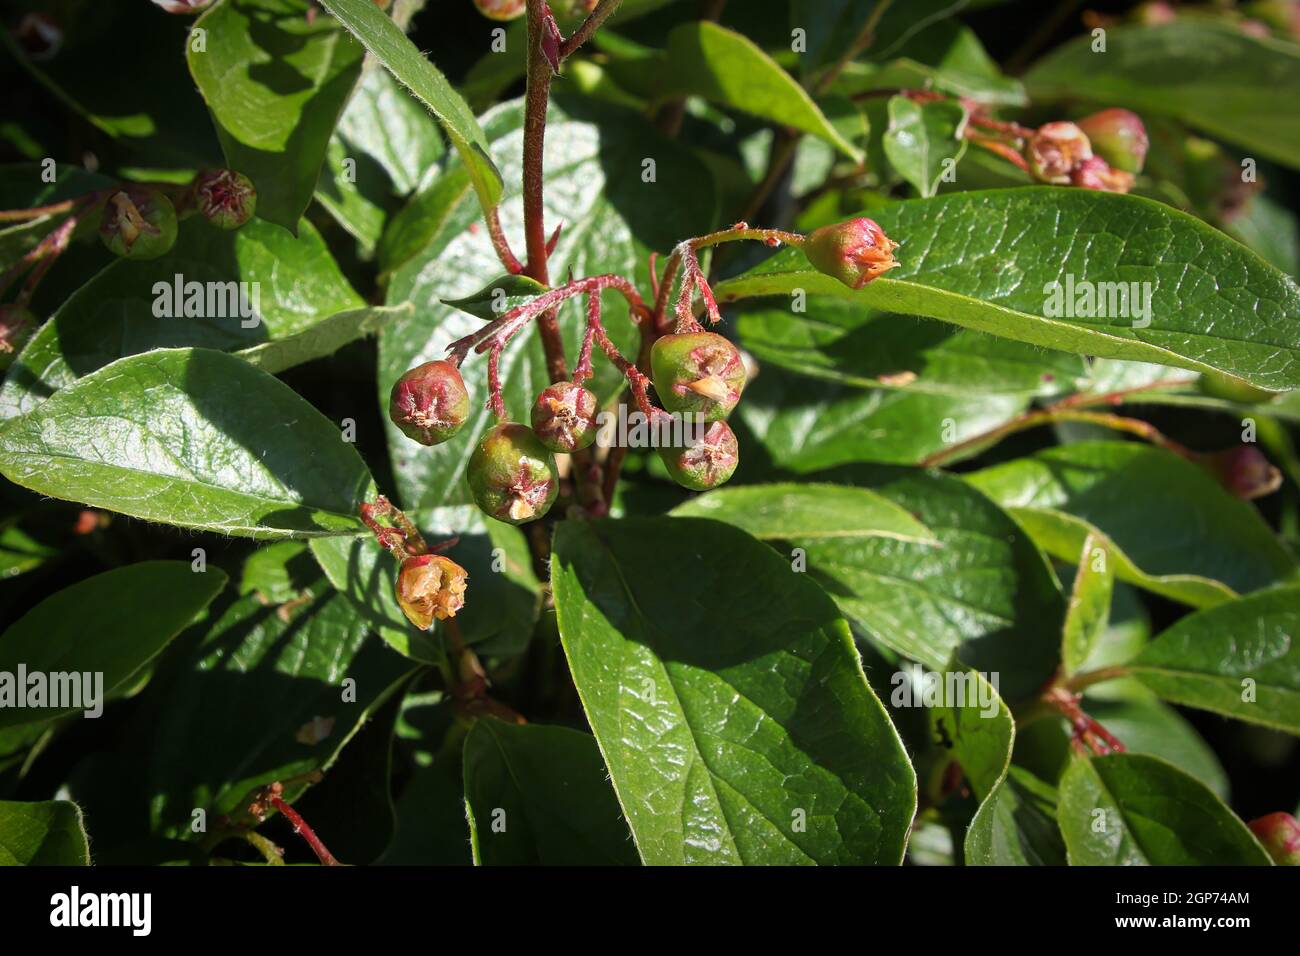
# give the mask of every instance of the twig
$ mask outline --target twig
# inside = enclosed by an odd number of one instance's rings
[[[322,865],[329,866],[337,866],[341,865],[307,823],[297,812],[278,795],[272,794],[269,798],[269,802],[292,824],[295,833],[301,835],[315,853]]]
[[[883,15],[891,5],[892,0],[879,0],[858,35],[842,56],[818,79],[812,91],[816,96],[826,92],[846,66],[871,46],[875,38],[875,32]]]
[[[570,37],[560,45],[559,58],[562,63],[590,38],[604,22],[618,9],[623,0],[601,0],[596,7]]]

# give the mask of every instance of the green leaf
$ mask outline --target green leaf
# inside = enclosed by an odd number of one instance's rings
[[[915,807],[915,776],[896,732],[865,678],[847,626],[824,592],[782,558],[744,533],[719,522],[684,518],[561,523],[551,564],[559,628],[574,680],[644,863],[899,863]]]
[[[709,517],[733,523],[771,542],[780,542],[783,556],[792,546],[804,549],[808,572],[833,598],[844,615],[869,638],[935,671],[945,670],[954,655],[965,664],[984,672],[1000,672],[1000,691],[1012,701],[1035,691],[1055,670],[1058,650],[1052,623],[1062,620],[1063,602],[1043,558],[1009,518],[994,505],[953,477],[890,469],[873,478],[854,476],[861,488],[827,491],[827,486],[799,484],[725,488],[695,498],[676,509],[674,515]],[[817,514],[827,502],[839,502],[844,534],[835,537],[803,535],[807,512]],[[908,515],[915,524],[899,523],[898,511]]]
[[[1048,396],[1070,391],[1086,376],[1086,364],[1077,355],[1044,350],[1007,339],[955,327],[944,322],[879,311],[833,297],[815,296],[803,301],[788,299],[757,300],[738,309],[734,320],[738,342],[766,366],[774,365],[834,382],[868,388],[884,387],[967,399],[976,395],[1005,395]]]
[[[889,99],[888,110],[890,123],[883,140],[885,154],[898,173],[918,190],[922,197],[934,197],[941,177],[955,168],[963,155],[967,145],[963,135],[968,118],[965,107],[952,99],[920,103],[903,96],[894,96]]]
[[[308,5],[300,0],[222,0],[201,16],[194,27],[206,32],[205,49],[186,48],[190,70],[208,106],[229,166],[250,177],[258,191],[257,215],[296,233],[299,219],[310,203],[333,129],[360,74],[363,51],[337,24],[326,18],[308,19]]]
[[[533,279],[523,275],[503,274],[469,296],[453,299],[443,299],[443,303],[486,321],[496,318],[547,291],[547,287]]]
[[[0,801],[0,866],[90,866],[89,844],[81,811],[75,803],[63,800],[31,803]]]
[[[1007,775],[981,804],[970,824],[965,839],[965,863],[970,866],[1060,866],[1066,863],[1065,847],[1056,821],[1057,795],[1055,790],[1020,767],[1011,766]]]
[[[286,784],[285,800],[292,802],[307,787],[302,775],[329,768],[353,734],[409,679],[411,663],[367,637],[367,627],[348,602],[318,577],[304,582],[302,597],[281,606],[266,606],[253,594],[230,603],[165,682],[157,681],[148,703],[152,716],[145,732],[154,829],[169,835],[189,835],[193,808],[205,808],[210,816],[244,809],[238,804],[253,787],[279,780]]]
[[[1243,823],[1206,785],[1157,757],[1120,753],[1100,757],[1075,759],[1064,774],[1059,787],[1058,818],[1071,865],[1270,865],[1270,859]]]
[[[522,530],[486,518],[476,507],[467,506],[411,515],[431,543],[456,535],[460,541],[446,554],[467,570],[469,582],[465,607],[457,616],[462,638],[481,653],[518,654],[526,645],[538,616],[540,585],[532,571],[530,551]],[[445,658],[434,637],[411,626],[396,601],[394,588],[399,563],[370,536],[353,538],[314,538],[310,549],[334,586],[350,598],[375,632],[394,649],[406,656],[436,664]]]
[[[1190,216],[1150,200],[1089,190],[1037,186],[951,194],[888,205],[869,213],[900,246],[895,255],[902,265],[857,291],[812,269],[799,249],[785,249],[750,271],[715,286],[719,303],[804,289],[809,295],[828,294],[882,310],[927,316],[1036,345],[1081,354],[1155,362],[1200,371],[1213,370],[1274,390],[1300,387],[1300,291],[1293,281],[1232,239]],[[1127,312],[1132,314],[1070,318],[1089,288],[1093,294],[1092,311]],[[1138,293],[1128,308],[1119,308],[1117,282]],[[1149,291],[1148,309],[1136,308]]]
[[[48,560],[60,555],[59,550],[32,537],[17,524],[15,518],[0,523],[0,581],[19,575],[38,567]]]
[[[639,860],[593,736],[561,727],[536,724],[515,726],[490,717],[478,720],[465,739],[465,798],[475,862],[481,865],[637,865]]]
[[[1006,508],[1045,551],[1063,561],[1076,562],[1087,535],[1097,534],[1118,579],[1199,608],[1296,576],[1296,566],[1251,505],[1231,496],[1202,468],[1170,452],[1131,442],[1083,442],[1050,449],[966,476],[971,483]]]
[[[404,313],[396,309],[369,308],[346,281],[316,229],[305,221],[297,239],[272,224],[254,219],[236,232],[224,232],[194,218],[183,225],[176,245],[166,256],[150,261],[117,260],[73,293],[19,354],[0,391],[0,417],[9,418],[34,409],[49,395],[117,359],[154,349],[189,346],[235,352],[271,374],[327,354]]]
[[[487,152],[487,139],[465,101],[393,21],[369,0],[321,0],[321,5],[338,19],[393,75],[406,88],[430,110],[442,126],[466,166],[483,210],[491,210],[499,203],[502,194],[503,178]]]
[[[617,273],[646,289],[649,284],[648,252],[667,252],[685,236],[704,234],[712,228],[718,204],[710,173],[688,149],[662,137],[633,113],[567,99],[552,103],[547,119],[547,225],[565,225],[549,265],[552,276]],[[437,212],[421,208],[418,217],[439,223],[424,248],[394,273],[388,292],[389,303],[415,302],[414,316],[391,325],[381,334],[378,390],[385,405],[394,381],[410,367],[444,356],[451,341],[482,328],[482,321],[440,301],[473,295],[501,268],[485,230],[468,228],[480,215],[474,200],[453,195],[440,197],[452,205]],[[402,503],[410,511],[471,503],[463,467],[480,435],[494,422],[485,404],[488,393],[486,356],[472,356],[461,369],[469,393],[477,397],[466,425],[454,439],[433,448],[422,447],[388,426],[389,448]],[[483,117],[493,155],[511,186],[500,209],[504,229],[521,249],[522,208],[517,189],[521,179],[523,104],[511,101]],[[525,422],[536,396],[550,382],[537,334],[530,330],[515,337],[503,354],[500,369],[505,403],[513,419]],[[604,295],[604,320],[611,339],[626,354],[634,354],[639,338],[620,295]],[[586,323],[583,303],[573,302],[560,311],[560,323],[570,364],[575,363]],[[595,377],[587,384],[605,402],[621,392],[626,382],[607,360],[595,359]],[[656,159],[655,182],[642,181],[642,160]]]
[[[694,95],[818,137],[829,143],[855,162],[861,162],[864,155],[859,147],[846,139],[798,82],[760,48],[745,36],[711,22],[689,22],[676,27],[668,37],[666,61],[655,69],[663,96]]]
[[[963,668],[956,662],[944,671],[930,672],[921,677],[922,682],[934,681],[941,691],[940,704],[929,709],[932,733],[936,743],[948,751],[964,773],[977,797],[983,799],[1002,781],[1010,764],[1015,736],[1015,725],[1010,711],[997,692],[997,687],[978,671]],[[912,690],[913,695],[926,693],[924,684]]]
[[[1292,110],[1278,109],[1279,101],[1300,95],[1300,51],[1293,42],[1249,35],[1235,24],[1198,17],[1185,17],[1157,26],[1123,26],[1106,28],[1104,53],[1092,52],[1093,37],[1081,36],[1045,57],[1024,78],[1034,102],[1050,99],[1087,100],[1106,106],[1122,106],[1138,111],[1174,117],[1201,131],[1249,150],[1255,155],[1300,168],[1300,118]]]
[[[1090,533],[1085,537],[1067,608],[1063,631],[1062,660],[1065,673],[1071,675],[1080,669],[1108,627],[1110,605],[1114,582],[1114,566],[1101,536]]]
[[[1161,758],[1177,767],[1204,784],[1226,802],[1229,792],[1229,782],[1225,771],[1214,751],[1190,723],[1173,708],[1155,699],[1131,700],[1103,700],[1093,698],[1090,688],[1083,705],[1087,713],[1121,741],[1129,753],[1145,754]],[[1059,723],[1067,750],[1070,730],[1066,720]]]
[[[1162,698],[1300,735],[1300,652],[1294,639],[1300,631],[1300,588],[1289,587],[1264,591],[1191,614],[1174,624],[1140,652],[1130,665],[1134,675]]]
[[[0,635],[0,674],[16,675],[21,664],[29,676],[28,687],[15,686],[16,676],[0,681],[0,727],[51,719],[58,716],[91,710],[123,687],[214,599],[228,578],[216,567],[198,574],[187,561],[149,561],[113,569],[78,582],[45,598]],[[77,679],[61,690],[72,690],[79,699],[79,706],[18,707],[12,694],[32,694],[31,675],[43,674],[43,692],[55,694],[56,673],[66,673]],[[95,639],[87,640],[87,622],[95,621]],[[85,675],[99,675],[87,685]]]
[[[157,350],[118,360],[54,394],[36,409],[0,427],[0,472],[17,484],[51,497],[81,502],[152,521],[246,537],[303,537],[360,533],[359,506],[372,492],[371,476],[354,448],[343,440],[340,430],[281,382],[233,356],[204,349]]]

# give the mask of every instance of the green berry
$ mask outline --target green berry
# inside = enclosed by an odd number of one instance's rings
[[[720,420],[728,415],[738,402],[746,383],[746,371],[741,355],[735,346],[723,336],[708,331],[665,335],[656,341],[651,351],[651,363],[655,388],[664,407],[671,412],[700,415],[705,422]]]
[[[223,230],[232,230],[241,227],[252,217],[256,209],[257,197],[256,189],[249,178],[238,172],[228,169],[204,170],[195,179],[192,189],[195,208],[211,223]]]
[[[597,398],[591,391],[574,382],[561,382],[549,386],[540,393],[532,409],[531,422],[533,430],[543,445],[553,452],[570,453],[588,447],[595,441],[597,430]]]
[[[725,421],[717,421],[709,426],[702,439],[684,448],[659,448],[659,454],[672,478],[679,484],[691,490],[703,491],[718,487],[730,479],[739,462],[738,443],[734,433]]]
[[[468,394],[458,367],[445,360],[437,360],[420,365],[404,373],[394,385],[390,393],[389,418],[408,438],[427,446],[437,445],[448,440],[458,432],[468,418],[469,410]]]
[[[543,517],[554,503],[558,493],[558,473],[553,455],[540,441],[529,427],[517,423],[499,423],[483,436],[470,459],[467,471],[467,480],[476,503],[488,515],[504,522],[516,525]]]
[[[1115,169],[1129,173],[1141,173],[1149,147],[1149,140],[1142,120],[1130,110],[1111,108],[1092,114],[1080,120],[1077,125],[1087,137],[1094,153]]]
[[[177,235],[177,216],[171,201],[158,190],[141,186],[129,186],[111,194],[106,203],[100,228],[100,235],[106,247],[117,256],[137,260],[151,260],[166,254],[174,246]]]

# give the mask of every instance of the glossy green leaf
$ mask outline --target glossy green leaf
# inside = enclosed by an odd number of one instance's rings
[[[976,796],[981,799],[987,797],[1002,780],[1010,764],[1015,736],[1015,725],[1010,711],[997,692],[997,688],[986,675],[972,669],[965,669],[955,664],[951,667],[925,674],[922,681],[933,681],[942,691],[940,706],[929,708],[932,733],[937,745],[948,750],[969,781]],[[913,695],[926,693],[923,686],[912,690]]]
[[[165,681],[154,685],[148,705],[156,713],[146,732],[154,829],[173,835],[188,835],[194,808],[204,807],[210,816],[235,811],[253,787],[278,780],[286,783],[286,800],[293,801],[306,787],[303,775],[328,768],[358,729],[406,680],[412,664],[376,641],[367,639],[367,626],[346,600],[318,577],[306,580],[300,597],[284,605],[265,605],[253,594],[231,602]]]
[[[859,147],[845,138],[801,85],[747,37],[712,22],[690,22],[677,27],[669,36],[666,62],[658,68],[657,75],[664,95],[694,95],[821,138],[855,161],[861,161],[863,154]]]
[[[307,17],[308,4],[300,0],[222,0],[201,16],[194,26],[207,35],[202,51],[193,42],[186,48],[190,70],[208,106],[229,166],[250,177],[258,191],[257,215],[294,232],[312,197],[333,129],[360,74],[363,49],[331,19]]]
[[[1200,371],[1216,370],[1267,389],[1300,388],[1300,291],[1293,281],[1240,244],[1202,222],[1162,204],[1135,197],[1088,190],[1037,186],[943,195],[889,205],[869,213],[900,246],[895,255],[901,265],[858,291],[812,269],[799,249],[785,249],[750,271],[715,286],[719,302],[804,289],[809,295],[831,294],[878,309],[927,316],[1039,346],[1081,354],[1156,362]],[[1130,313],[1070,318],[1082,303],[1085,312]],[[1123,309],[1117,286],[1133,294]],[[1092,306],[1088,308],[1084,290],[1091,290]]]
[[[0,634],[0,674],[12,675],[0,681],[0,728],[97,709],[167,646],[169,642],[205,608],[225,585],[227,575],[217,568],[195,573],[190,563],[181,561],[147,561],[106,571],[51,594]],[[12,695],[25,693],[28,703],[35,688],[29,679],[36,673],[43,674],[43,693],[70,692],[80,706],[40,706],[18,706]],[[24,666],[30,682],[26,689],[16,686],[19,665]],[[87,640],[87,626],[94,621],[94,640]],[[55,674],[71,674],[71,683],[56,679]],[[87,682],[86,675],[102,675]]]
[[[457,299],[443,299],[443,303],[484,320],[489,321],[506,313],[547,291],[547,287],[524,275],[503,274],[472,294]]]
[[[0,801],[0,866],[90,866],[89,844],[81,811],[75,803],[63,800],[33,803]]]
[[[1165,699],[1179,704],[1208,710],[1300,735],[1300,650],[1296,646],[1296,636],[1300,631],[1300,589],[1290,587],[1263,591],[1189,615],[1159,635],[1128,666],[1141,682]]]
[[[1095,645],[1107,629],[1114,581],[1114,566],[1101,536],[1090,533],[1085,537],[1067,608],[1062,641],[1062,661],[1066,675],[1075,673],[1089,657]]]
[[[153,521],[247,537],[307,537],[361,532],[357,509],[373,491],[366,465],[336,427],[284,384],[232,355],[203,349],[157,350],[116,361],[56,393],[36,409],[0,427],[0,472],[15,483],[48,496],[85,503]]]
[[[641,289],[649,286],[649,250],[668,252],[681,238],[709,232],[715,219],[717,199],[708,169],[686,148],[660,136],[632,113],[565,99],[552,103],[548,115],[546,162],[546,219],[549,229],[563,222],[563,231],[549,264],[552,277],[616,273],[632,279]],[[473,199],[453,191],[440,211],[420,209],[419,217],[438,224],[422,249],[394,273],[388,292],[389,303],[414,302],[417,311],[408,319],[393,323],[380,335],[379,401],[386,403],[394,381],[411,366],[443,357],[449,343],[482,327],[482,321],[440,301],[474,295],[501,268],[485,230],[468,228],[481,215]],[[456,437],[432,449],[416,444],[389,425],[389,449],[403,506],[416,511],[471,502],[463,471],[476,441],[494,421],[487,409],[487,356],[471,356],[461,370],[472,399],[470,419]],[[521,175],[523,105],[512,101],[482,118],[493,156],[511,185],[500,210],[502,223],[517,252],[521,250],[522,207],[517,190]],[[531,329],[515,337],[502,356],[500,369],[505,403],[514,420],[525,421],[538,393],[550,383],[537,335]],[[621,296],[609,292],[603,297],[604,321],[612,340],[627,354],[633,353],[639,340]],[[560,311],[560,323],[570,364],[576,361],[585,324],[585,304],[575,300]],[[597,356],[590,386],[602,400],[609,400],[626,386],[620,374],[604,359]],[[643,159],[655,158],[655,182],[642,180]]]
[[[1270,865],[1269,858],[1242,821],[1202,783],[1158,757],[1120,753],[1101,757],[1075,759],[1064,774],[1059,787],[1058,818],[1071,865]]]
[[[1189,774],[1226,801],[1229,793],[1229,779],[1214,751],[1195,729],[1177,710],[1155,699],[1143,700],[1096,700],[1089,692],[1083,705],[1087,713],[1121,741],[1128,752],[1159,757]],[[1061,719],[1062,736],[1068,739],[1069,725]]]
[[[1094,52],[1092,36],[1080,36],[1046,56],[1024,77],[1035,102],[1046,99],[1086,99],[1105,107],[1122,106],[1138,111],[1174,117],[1199,130],[1249,150],[1251,155],[1272,159],[1294,167],[1300,166],[1300,117],[1290,110],[1276,108],[1280,99],[1300,94],[1300,51],[1293,42],[1250,35],[1235,24],[1206,17],[1180,17],[1173,22],[1152,26],[1135,25],[1106,28],[1104,52]]]
[[[953,477],[890,469],[858,489],[838,488],[833,498],[819,485],[773,485],[719,489],[680,505],[674,514],[725,520],[775,544],[787,561],[794,560],[790,547],[801,547],[809,575],[822,585],[848,619],[868,637],[935,671],[946,669],[952,657],[985,673],[1000,672],[1000,691],[1012,701],[1035,691],[1056,667],[1058,650],[1053,623],[1062,620],[1063,601],[1041,556],[1003,511]],[[840,500],[844,534],[832,537],[802,534],[806,512],[817,515],[825,502]],[[908,529],[895,523],[896,511],[881,508],[882,499],[917,522]]]
[[[883,387],[969,399],[975,395],[1007,395],[1046,396],[1072,391],[1086,374],[1086,364],[1078,356],[1039,348],[932,320],[873,310],[859,304],[825,295],[805,299],[777,298],[746,303],[734,316],[737,341],[765,366],[775,365],[838,383],[871,388]]]
[[[369,308],[346,281],[317,231],[305,220],[297,239],[275,225],[254,219],[236,232],[223,232],[195,218],[184,225],[174,249],[160,259],[145,261],[117,260],[75,291],[31,339],[12,366],[0,391],[0,417],[7,418],[32,410],[49,395],[117,359],[153,349],[190,346],[235,352],[271,374],[327,354],[403,313],[396,309]]]
[[[899,863],[915,806],[915,776],[896,732],[866,681],[847,626],[821,589],[756,539],[722,523],[699,519],[663,518],[561,524],[551,566],[559,626],[570,669],[643,861],[647,863]]]
[[[511,526],[487,519],[476,507],[468,506],[412,514],[430,543],[457,537],[459,543],[444,553],[467,570],[469,582],[465,607],[457,616],[462,638],[481,653],[518,654],[526,645],[538,616],[540,586],[532,571],[530,551],[523,532]],[[399,564],[370,536],[313,539],[310,549],[334,586],[350,598],[373,630],[400,654],[434,664],[444,659],[433,635],[412,626],[397,604],[394,589]]]
[[[58,549],[38,541],[21,528],[11,519],[0,524],[0,580],[11,578],[40,566],[46,561],[59,555]]]
[[[503,177],[487,153],[487,139],[465,101],[440,72],[390,18],[369,0],[322,0],[321,5],[338,19],[393,75],[396,79],[433,113],[464,161],[483,209],[490,210],[496,206],[502,195]]]
[[[1057,795],[1055,790],[1020,767],[1011,766],[1006,777],[982,803],[968,828],[965,840],[965,861],[968,866],[1060,866],[1066,863],[1065,847],[1056,821]]]
[[[1296,566],[1251,505],[1229,495],[1204,469],[1168,451],[1130,442],[1083,442],[1055,448],[971,474],[967,480],[1006,508],[1044,550],[1063,561],[1076,562],[1086,536],[1098,532],[1118,579],[1200,608],[1295,576]]]
[[[637,865],[640,860],[606,772],[595,738],[563,727],[534,724],[515,726],[490,717],[478,720],[464,742],[465,799],[475,861],[478,865]]]
[[[967,144],[963,134],[968,119],[965,107],[953,100],[942,100],[920,103],[903,96],[893,96],[888,102],[889,126],[883,140],[885,154],[897,172],[925,198],[935,195],[941,177],[955,175],[955,167],[965,152]]]

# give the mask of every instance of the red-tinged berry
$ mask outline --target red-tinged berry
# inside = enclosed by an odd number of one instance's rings
[[[1300,866],[1300,823],[1292,815],[1285,812],[1276,812],[1251,821],[1248,826],[1267,851],[1275,864],[1286,866]]]
[[[704,491],[720,486],[731,478],[739,462],[738,443],[734,433],[725,421],[717,421],[710,425],[702,438],[684,448],[659,448],[659,454],[671,476],[678,484],[691,490]]]
[[[491,19],[502,21],[507,21],[515,19],[522,15],[526,9],[526,0],[474,0],[474,4],[480,13]]]
[[[1091,144],[1086,134],[1074,123],[1062,121],[1046,123],[1037,130],[1026,145],[1025,158],[1031,174],[1042,182],[1061,185],[1068,184],[1075,168],[1093,155]]]
[[[199,12],[210,6],[213,0],[152,0],[155,4],[167,12],[175,14],[190,14]]]
[[[1078,187],[1118,193],[1126,193],[1132,188],[1134,178],[1132,174],[1111,168],[1102,157],[1093,156],[1079,164],[1072,172],[1070,178],[1071,184]]]
[[[595,441],[597,430],[597,398],[590,390],[574,382],[561,382],[549,386],[540,393],[532,409],[531,422],[533,430],[543,445],[553,452],[568,453],[589,447]]]
[[[819,271],[838,280],[850,288],[859,289],[899,264],[892,255],[898,244],[887,236],[879,225],[869,218],[860,217],[845,222],[821,227],[808,236],[803,248],[810,263]]]
[[[738,402],[747,380],[745,367],[738,349],[725,337],[710,331],[664,335],[656,341],[651,351],[651,363],[655,388],[665,408],[672,412],[702,416],[704,421],[715,421],[726,417]]]
[[[1088,138],[1093,153],[1103,159],[1114,169],[1130,173],[1138,173],[1142,170],[1149,147],[1149,139],[1143,122],[1136,114],[1126,109],[1112,108],[1092,114],[1078,121],[1078,126]]]
[[[469,416],[469,400],[467,391],[458,368],[449,361],[437,360],[420,365],[404,373],[394,385],[390,393],[389,418],[408,438],[427,446],[437,445],[448,440],[458,432]]]
[[[554,503],[558,493],[558,473],[554,457],[528,426],[516,423],[499,423],[483,436],[470,459],[467,471],[467,480],[476,503],[488,515],[504,522],[516,525],[543,517]]]
[[[111,193],[104,207],[100,230],[101,238],[108,249],[116,255],[135,260],[149,260],[164,255],[174,246],[177,235],[177,216],[171,201],[156,189],[140,186],[130,186]]]
[[[1245,500],[1250,500],[1271,494],[1281,486],[1282,474],[1254,445],[1243,444],[1223,451],[1199,455],[1198,459],[1215,477],[1223,487],[1236,497]]]
[[[12,304],[0,304],[0,372],[6,370],[33,334],[38,323],[32,312],[25,308]]]
[[[256,189],[248,178],[239,172],[228,169],[204,170],[195,179],[192,189],[195,208],[210,222],[223,230],[232,230],[241,227],[252,217],[256,209],[257,197]]]
[[[422,630],[427,630],[435,620],[445,620],[455,616],[464,605],[467,586],[467,574],[464,568],[445,556],[425,554],[408,557],[402,562],[396,583],[396,598],[403,612],[410,622]]]

